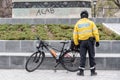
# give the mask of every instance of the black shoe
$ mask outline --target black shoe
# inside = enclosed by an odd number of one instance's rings
[[[81,72],[81,70],[76,74],[79,76],[84,76],[84,71],[82,70]]]
[[[97,74],[97,72],[91,72],[91,76],[96,76]]]
[[[91,76],[96,76],[97,75],[96,68],[92,68],[94,69],[91,69]]]

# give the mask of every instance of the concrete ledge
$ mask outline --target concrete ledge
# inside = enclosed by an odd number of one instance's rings
[[[77,18],[60,18],[62,19],[58,18],[38,18],[40,19],[36,18],[0,18],[0,24],[75,24],[77,20],[81,19],[79,17]],[[120,23],[120,18],[89,18],[92,20],[96,23]]]
[[[120,58],[120,53],[118,54],[114,53],[110,54],[109,53],[103,54],[105,53],[98,53],[100,54],[96,54],[95,57],[98,58],[96,57],[101,58],[99,57],[104,58],[102,57],[109,58]]]
[[[24,69],[25,67],[26,59],[27,61],[28,57],[33,53],[0,53],[0,69]],[[96,64],[97,69],[102,70],[119,70],[120,68],[120,63],[119,65],[120,59],[120,54],[111,54],[107,53],[109,54],[100,53],[96,53],[96,58],[95,56],[96,62],[97,66]],[[54,69],[54,67],[56,63],[56,62],[49,53],[46,53],[46,56],[44,60],[42,65],[41,65],[39,69],[43,69],[48,70]],[[89,69],[89,59],[87,55],[86,65],[86,69]],[[58,69],[63,69],[60,64],[58,67]]]
[[[8,53],[2,52],[1,54],[0,52],[0,56],[26,56],[26,57],[31,55],[32,54],[34,53],[14,53],[16,52],[10,53],[12,52]]]
[[[102,57],[111,58],[116,58],[120,57],[120,52],[119,54],[113,53],[112,54],[106,53],[107,54],[101,53],[96,53],[95,56],[97,58],[101,58],[99,57],[104,58]],[[34,53],[13,53],[15,52],[11,53],[6,53],[2,52],[4,53],[0,53],[0,56],[21,56],[28,57]],[[53,56],[49,53],[45,53],[45,57],[51,57]],[[85,56],[88,57],[88,56],[89,55]],[[59,53],[58,52],[58,54],[59,54]]]

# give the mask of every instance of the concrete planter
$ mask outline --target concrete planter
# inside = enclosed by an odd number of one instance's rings
[[[35,51],[36,51],[35,45],[36,41],[34,40],[1,40],[0,43],[1,47],[0,45],[0,68],[7,69],[24,69],[24,66],[26,62],[26,59]],[[120,41],[112,40],[110,40],[105,41],[100,41],[100,47],[96,48],[96,57],[97,69],[106,70],[106,69],[111,70],[119,70],[120,68],[120,51],[119,47],[120,45]],[[50,56],[48,52],[46,50],[46,57],[44,62],[40,68],[41,69],[53,69],[55,64],[55,63],[54,59]],[[48,43],[57,48],[60,49],[62,45],[59,42],[62,40],[48,40],[48,41],[46,40]],[[88,58],[87,56],[87,61],[86,66],[87,70],[89,67]],[[60,65],[58,69],[63,69]],[[69,43],[68,46],[70,45]],[[67,49],[67,46],[66,47]]]

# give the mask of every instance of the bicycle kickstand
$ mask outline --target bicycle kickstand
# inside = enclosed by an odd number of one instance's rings
[[[56,72],[57,68],[57,67],[59,64],[59,62],[57,62],[57,63],[54,67],[54,72]]]

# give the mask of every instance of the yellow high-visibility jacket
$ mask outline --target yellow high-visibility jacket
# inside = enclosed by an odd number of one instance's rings
[[[81,19],[76,23],[74,27],[73,38],[75,45],[76,45],[80,44],[78,42],[78,40],[86,40],[90,38],[88,37],[95,37],[96,42],[99,42],[99,36],[98,29],[93,21],[90,20],[86,18],[83,18]]]

